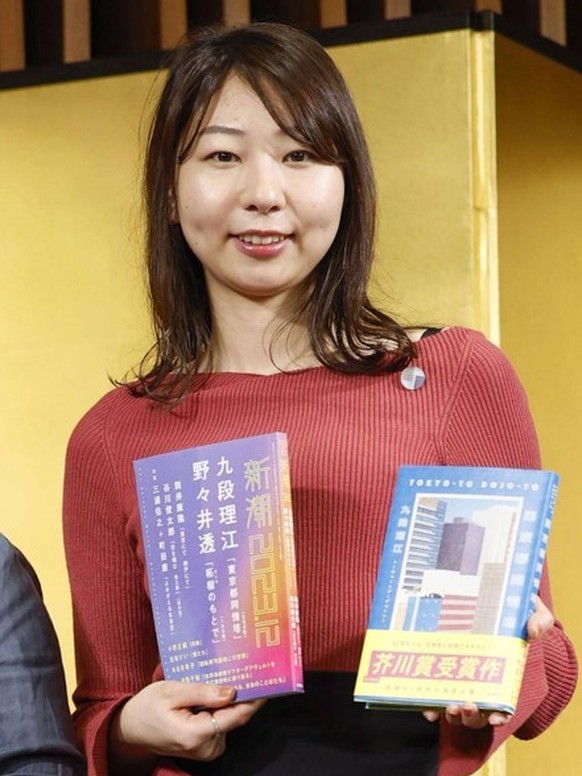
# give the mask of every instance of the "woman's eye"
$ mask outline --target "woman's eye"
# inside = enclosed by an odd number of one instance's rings
[[[231,152],[222,151],[218,151],[210,154],[209,158],[221,163],[229,163],[234,162],[237,158],[235,154]]]
[[[296,150],[291,152],[286,155],[285,159],[293,163],[300,163],[308,161],[313,159],[313,154],[306,150],[302,149],[300,150]]]

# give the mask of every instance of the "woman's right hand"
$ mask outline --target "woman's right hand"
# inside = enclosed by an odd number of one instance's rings
[[[211,761],[221,755],[225,748],[225,734],[246,723],[263,704],[264,700],[235,703],[235,689],[229,686],[178,682],[174,681],[159,681],[148,685],[125,703],[118,711],[111,724],[109,737],[110,763],[113,772],[134,772],[138,769],[151,770],[154,755],[174,756],[201,761]]]

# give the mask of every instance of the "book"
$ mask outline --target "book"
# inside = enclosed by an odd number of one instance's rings
[[[271,433],[164,453],[133,461],[145,550],[149,589],[161,661],[165,679],[234,685],[239,701],[303,691],[303,683],[290,480],[286,434]]]
[[[450,704],[474,703],[483,710],[515,711],[527,653],[527,621],[533,610],[542,572],[560,477],[555,472],[501,468],[402,466],[398,474],[354,694],[355,700],[374,708],[442,709]]]

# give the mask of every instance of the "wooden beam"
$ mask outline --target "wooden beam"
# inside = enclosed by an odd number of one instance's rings
[[[63,62],[76,62],[89,60],[91,56],[91,33],[90,0],[63,0],[63,31],[62,54]]]
[[[23,0],[1,0],[0,5],[0,71],[7,71],[24,69],[26,63],[25,50],[24,17]]]
[[[159,48],[162,50],[167,50],[175,47],[187,32],[188,25],[187,18],[187,7],[186,0],[159,0]]]
[[[346,26],[348,22],[347,13],[346,0],[319,0],[319,23],[321,28],[325,28]]]
[[[386,20],[409,17],[411,15],[412,9],[411,0],[384,0],[384,17]]]
[[[473,10],[478,11],[492,11],[499,14],[503,14],[503,4],[502,0],[474,0],[473,5]]]
[[[251,19],[251,5],[250,0],[223,0],[222,5],[222,10],[223,20],[226,25],[233,25],[248,24]]]
[[[540,34],[562,45],[566,45],[566,7],[565,0],[540,0]]]

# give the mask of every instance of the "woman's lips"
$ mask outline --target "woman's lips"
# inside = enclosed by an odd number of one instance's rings
[[[269,258],[277,256],[284,251],[290,239],[290,235],[272,232],[246,232],[234,236],[234,240],[237,248],[244,254],[257,258]]]

